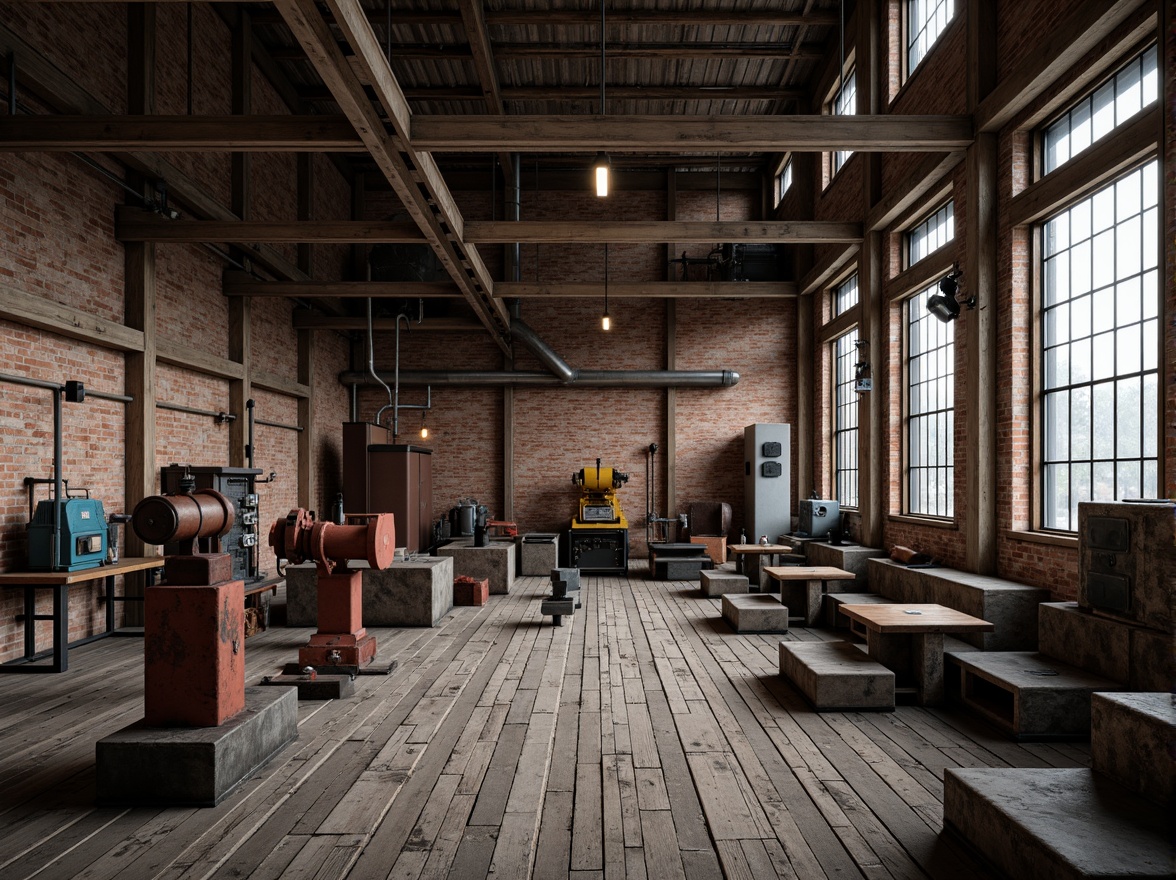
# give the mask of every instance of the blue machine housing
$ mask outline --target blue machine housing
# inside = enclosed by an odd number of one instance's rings
[[[59,501],[45,500],[38,502],[33,520],[28,526],[29,548],[29,569],[35,570],[74,571],[96,567],[106,561],[108,546],[108,525],[101,500],[79,498],[64,498]],[[52,559],[53,503],[59,504],[61,528],[57,560]]]

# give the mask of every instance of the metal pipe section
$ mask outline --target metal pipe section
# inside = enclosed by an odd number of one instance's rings
[[[522,342],[559,381],[565,384],[569,384],[576,381],[579,372],[571,367],[531,328],[520,317],[513,317],[510,324],[512,338]]]
[[[476,387],[597,388],[603,387],[636,388],[729,387],[739,383],[739,372],[728,370],[702,371],[647,371],[625,370],[595,371],[581,370],[576,372],[575,381],[565,383],[555,376],[541,371],[455,371],[405,371],[400,373],[400,382],[411,385],[435,385],[453,387]],[[345,371],[339,375],[340,383],[347,386],[375,385],[376,381],[362,371]]]
[[[393,395],[391,389],[377,374],[374,367],[374,352],[372,306],[372,300],[369,296],[366,301],[367,319],[368,373],[384,388],[388,395],[389,404],[380,408],[374,420],[375,424],[379,425],[383,412],[393,404]],[[398,349],[399,315],[397,321],[397,368],[398,366]],[[355,414],[352,419],[355,420]]]
[[[224,423],[236,420],[237,416],[233,414],[222,411],[219,412],[207,410],[161,401],[157,401],[154,406],[158,409],[180,412],[196,415],[207,416],[214,419],[219,423]]]

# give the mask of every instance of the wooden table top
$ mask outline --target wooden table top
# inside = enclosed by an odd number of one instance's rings
[[[898,604],[840,605],[840,611],[851,618],[864,624],[871,630],[882,633],[977,632],[995,631],[994,624],[938,604]]]
[[[747,554],[751,555],[760,554],[771,554],[790,553],[792,549],[791,546],[778,544],[770,544],[766,545],[754,544],[735,544],[728,547],[729,552],[736,554]]]
[[[126,557],[113,564],[74,571],[45,571],[11,572],[0,573],[0,586],[15,586],[38,585],[48,586],[78,583],[160,567],[164,566],[165,558],[161,556],[153,557]]]
[[[763,569],[768,576],[781,581],[790,580],[849,580],[857,578],[855,574],[832,566],[771,566]]]

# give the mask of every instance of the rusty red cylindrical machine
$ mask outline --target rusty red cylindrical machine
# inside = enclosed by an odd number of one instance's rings
[[[204,488],[185,494],[148,496],[137,504],[132,515],[132,526],[137,536],[146,543],[158,545],[194,541],[203,538],[219,538],[231,529],[235,520],[234,506],[228,498],[214,489]]]
[[[382,570],[391,565],[395,550],[394,518],[389,514],[352,515],[348,524],[340,525],[327,521],[316,521],[307,510],[299,508],[290,511],[285,519],[277,520],[270,529],[269,543],[276,556],[297,563],[314,560],[322,573],[330,574],[337,565],[352,559],[366,560],[371,569]]]

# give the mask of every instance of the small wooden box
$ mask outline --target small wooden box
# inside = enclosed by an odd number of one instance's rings
[[[487,603],[489,594],[489,579],[466,581],[455,578],[453,588],[454,606],[482,606]]]

